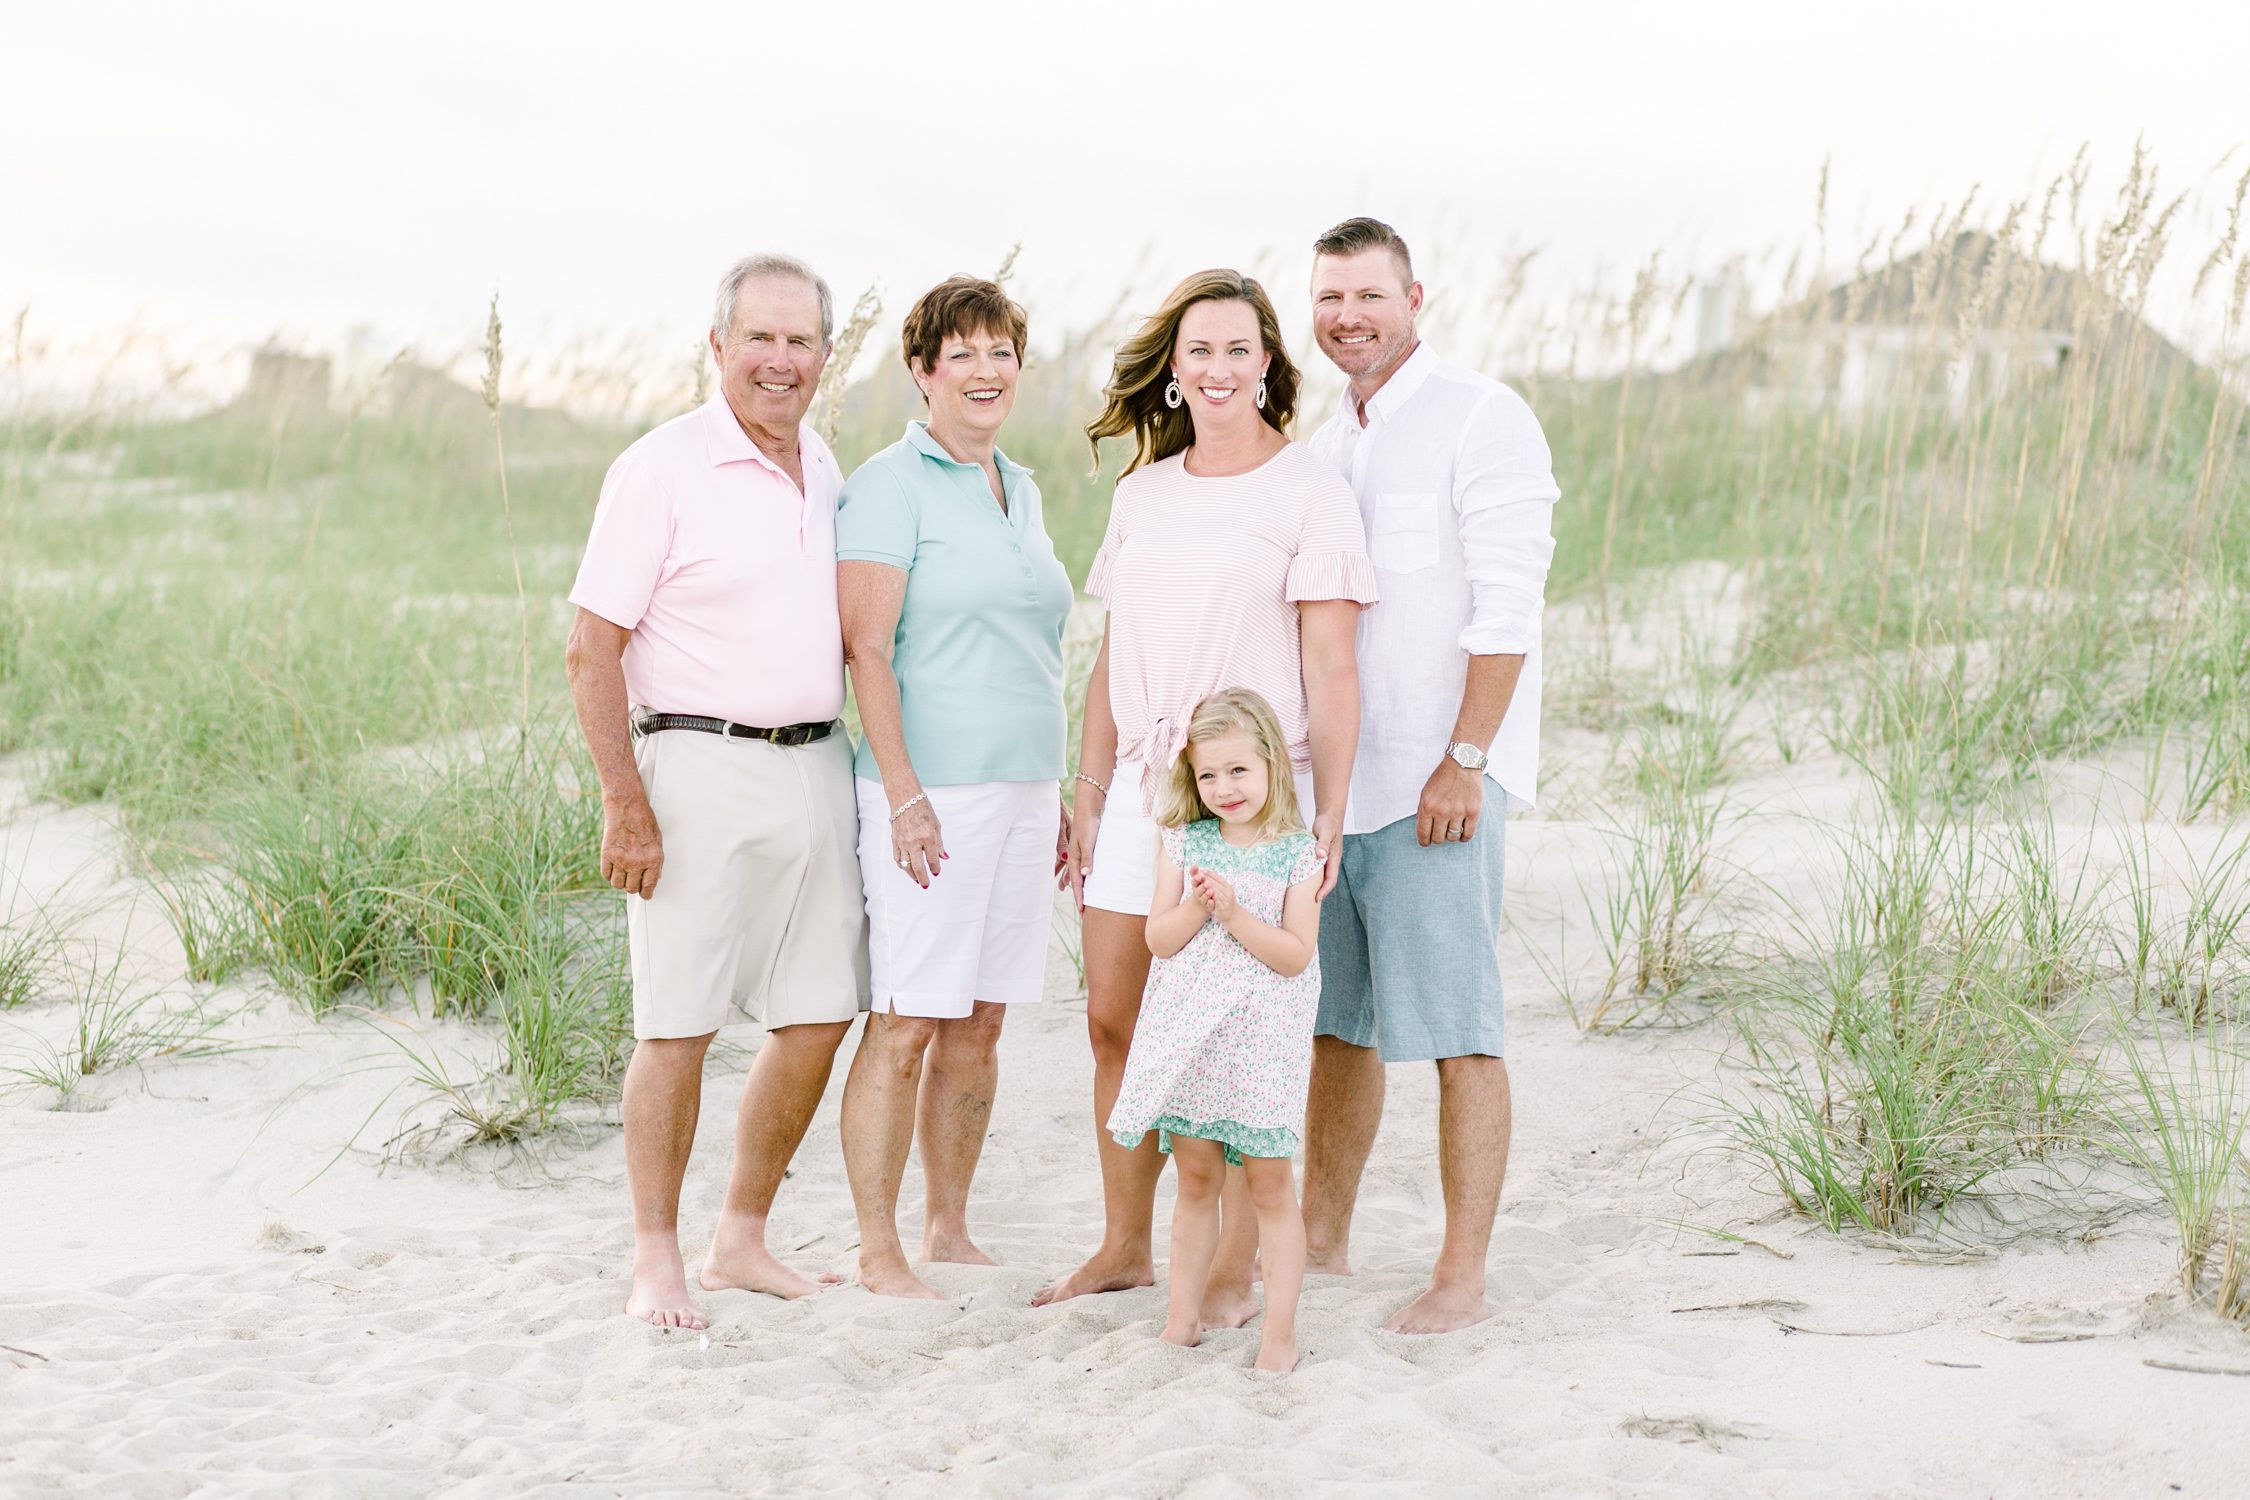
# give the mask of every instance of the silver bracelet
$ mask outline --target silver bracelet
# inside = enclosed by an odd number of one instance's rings
[[[1081,781],[1093,786],[1106,797],[1109,792],[1109,787],[1082,771],[1074,774],[1076,780]]]
[[[894,824],[901,816],[914,807],[927,801],[927,793],[923,792],[916,795],[889,814],[889,821]]]

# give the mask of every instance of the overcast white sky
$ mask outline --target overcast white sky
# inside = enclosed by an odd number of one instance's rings
[[[2206,232],[2250,154],[2250,4],[2225,3],[1636,3],[1221,3],[695,4],[124,4],[13,3],[0,38],[0,308],[54,334],[139,321],[198,338],[253,341],[274,330],[320,342],[363,322],[387,339],[470,340],[496,285],[513,328],[693,339],[716,271],[747,247],[794,248],[827,272],[843,298],[880,276],[894,312],[930,281],[958,269],[989,270],[1020,237],[1022,286],[1037,318],[1097,312],[1148,251],[1142,282],[1275,254],[1294,276],[1308,237],[1343,215],[1372,211],[1456,259],[1541,244],[1551,274],[1772,245],[1804,230],[1821,159],[1833,158],[1835,220],[1867,226],[1982,184],[1987,202],[2026,193],[2089,140],[2111,181],[2145,134],[2171,182],[2212,181],[2196,212]]]

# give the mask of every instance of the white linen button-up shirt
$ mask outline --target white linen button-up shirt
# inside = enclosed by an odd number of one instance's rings
[[[1361,613],[1357,643],[1363,714],[1345,831],[1370,832],[1417,813],[1423,787],[1447,749],[1465,685],[1469,655],[1523,654],[1525,664],[1489,754],[1488,774],[1502,786],[1513,809],[1532,806],[1536,792],[1542,676],[1540,642],[1545,579],[1555,550],[1550,515],[1560,495],[1543,431],[1521,396],[1492,379],[1444,360],[1422,344],[1369,400],[1364,425],[1348,387],[1338,412],[1311,438],[1312,450],[1343,473],[1360,503],[1383,602]]]

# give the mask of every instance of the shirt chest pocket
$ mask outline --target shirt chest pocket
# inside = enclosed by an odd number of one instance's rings
[[[1378,569],[1395,574],[1412,574],[1434,566],[1439,556],[1442,497],[1432,492],[1385,492],[1377,494],[1369,540],[1371,558]]]

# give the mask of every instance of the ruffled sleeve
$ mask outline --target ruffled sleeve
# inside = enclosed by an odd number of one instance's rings
[[[1302,843],[1288,878],[1288,884],[1293,886],[1311,878],[1323,869],[1325,861],[1315,840],[1308,835],[1301,835]]]
[[[1103,539],[1089,569],[1084,592],[1106,604],[1110,602],[1111,578],[1116,556],[1122,547],[1125,535],[1122,518],[1126,509],[1125,498],[1126,484],[1121,482],[1114,497]]]
[[[1350,600],[1365,606],[1380,600],[1372,561],[1364,552],[1324,552],[1300,552],[1290,564],[1285,583],[1285,599],[1290,602],[1337,600]]]
[[[1163,851],[1174,867],[1184,871],[1187,863],[1185,849],[1186,829],[1177,827],[1166,827],[1160,832]]]
[[[1320,467],[1308,493],[1296,551],[1285,582],[1285,598],[1291,602],[1347,599],[1365,606],[1379,601],[1374,567],[1367,551],[1365,527],[1356,496],[1341,475]]]

